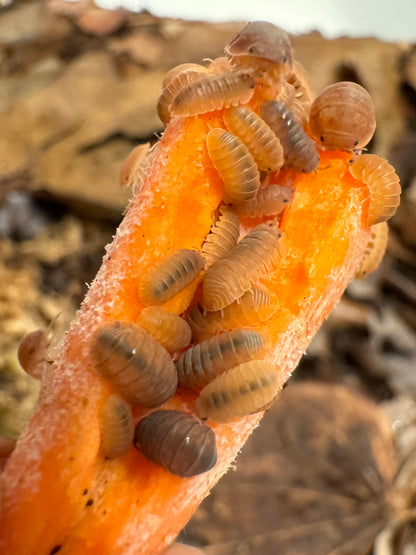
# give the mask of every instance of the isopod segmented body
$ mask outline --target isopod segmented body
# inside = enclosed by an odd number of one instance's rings
[[[264,355],[267,343],[263,335],[256,331],[245,329],[240,329],[215,336],[192,347],[182,354],[176,362],[179,384],[190,389],[199,390],[212,381],[218,375],[249,360],[260,358]]]
[[[279,94],[277,100],[282,102],[291,110],[295,117],[299,120],[303,127],[305,127],[308,121],[313,95],[306,73],[302,65],[294,60],[291,74],[287,77],[287,82],[283,83]]]
[[[232,208],[241,216],[253,217],[264,216],[271,216],[280,214],[286,207],[293,197],[293,190],[289,187],[273,184],[260,188],[255,198],[241,205],[236,205]]]
[[[139,297],[146,306],[163,304],[171,299],[193,281],[203,269],[205,265],[204,259],[200,253],[194,250],[184,249],[180,249],[169,258],[155,267],[147,271],[143,276],[139,285]]]
[[[387,220],[394,215],[400,202],[400,198],[401,190],[399,178],[394,169],[386,160],[376,155],[370,154],[362,154],[354,157],[349,165],[349,171],[354,178],[364,183],[368,187],[370,194],[370,203],[367,220],[367,225],[370,226]]]
[[[120,395],[131,404],[151,408],[160,406],[174,394],[177,386],[177,375],[175,367],[168,352],[150,335],[136,324],[117,321],[102,326],[97,329],[92,338],[90,348],[90,354],[97,372],[109,382]]]
[[[207,74],[196,71],[188,70],[178,74],[172,79],[171,79],[163,89],[157,105],[157,110],[160,120],[166,125],[171,119],[170,107],[174,98],[175,98],[178,93],[190,84],[203,78]]]
[[[171,114],[183,116],[194,116],[202,113],[209,112],[238,105],[247,103],[253,95],[255,83],[254,79],[246,73],[236,72],[209,76],[192,83],[180,90],[171,103],[170,110]]]
[[[195,402],[196,412],[199,417],[204,419],[208,418],[217,422],[225,422],[263,410],[269,406],[278,393],[282,384],[282,380],[273,365],[261,360],[253,360],[242,364],[217,377],[201,391]]]
[[[363,278],[375,271],[381,263],[387,246],[388,238],[388,226],[387,222],[382,222],[373,226],[372,225],[370,239],[364,251],[363,256],[355,271],[355,278]]]
[[[120,172],[119,182],[121,187],[132,187],[134,193],[137,193],[140,189],[146,165],[146,159],[151,149],[150,143],[146,143],[138,145],[134,148],[125,161]]]
[[[191,477],[209,471],[217,462],[216,440],[215,435],[210,427],[191,415],[172,410],[160,410],[153,413],[141,420],[136,427],[134,441],[136,446],[144,456],[156,464],[163,467],[169,472],[183,478]]]
[[[162,88],[164,88],[175,78],[179,75],[188,72],[208,73],[208,68],[199,64],[193,63],[183,63],[176,66],[169,70],[165,75],[162,84]]]
[[[259,279],[263,277],[277,265],[280,257],[279,244],[281,233],[275,225],[267,223],[256,226],[239,242],[229,254],[215,263],[207,270],[203,282],[203,296],[201,304],[206,310],[213,311],[220,310],[242,296]]]
[[[234,248],[238,241],[240,233],[240,223],[237,216],[229,209],[225,207],[220,207],[221,214],[212,227],[203,244],[201,250],[206,262],[206,267],[210,267],[215,261],[223,257]]]
[[[243,203],[255,197],[260,186],[260,175],[255,160],[244,143],[236,136],[220,128],[214,128],[207,135],[207,147],[209,155],[224,184],[224,201],[228,203]]]
[[[44,371],[50,368],[51,362],[48,356],[48,352],[49,342],[48,337],[44,330],[40,329],[27,334],[22,340],[19,345],[17,354],[19,362],[21,366],[27,374],[37,379],[41,379]]]
[[[155,306],[150,306],[143,309],[138,318],[137,323],[168,351],[173,352],[180,350],[188,346],[191,340],[191,330],[188,323],[184,319],[177,315],[168,311],[161,307]]]
[[[275,134],[260,116],[248,108],[240,106],[229,109],[224,114],[224,121],[229,131],[240,139],[246,145],[253,157],[259,169],[267,171],[277,171],[282,167],[284,160],[283,148],[279,140]]]
[[[112,393],[104,402],[100,414],[101,449],[105,457],[110,459],[118,457],[127,452],[133,444],[134,432],[134,423],[131,408],[122,398]]]
[[[370,140],[374,133],[376,127],[375,110],[371,96],[364,88],[353,82],[339,82],[325,88],[312,104],[310,112],[310,128],[312,135],[317,142],[327,150],[334,150],[339,149],[349,151],[363,148]]]
[[[261,107],[261,115],[279,138],[284,150],[285,165],[298,171],[311,172],[318,166],[320,159],[314,141],[311,140],[305,132],[300,122],[296,119],[292,113],[283,103],[276,101],[266,101]]]

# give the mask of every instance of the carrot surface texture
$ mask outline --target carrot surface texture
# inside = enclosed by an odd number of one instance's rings
[[[285,130],[278,145],[279,131],[271,125],[283,112],[309,113],[310,103],[301,94],[310,87],[298,80],[291,104],[273,114],[273,102],[288,97],[289,80],[294,83],[290,44],[284,32],[265,22],[252,22],[226,46],[226,57],[205,67],[192,65],[193,79],[176,79],[181,69],[170,74],[180,85],[171,95],[169,121],[163,136],[138,167],[131,158],[123,171],[123,181],[135,182],[135,193],[113,242],[107,247],[103,264],[67,334],[60,355],[41,372],[42,389],[37,409],[2,473],[0,552],[14,555],[89,554],[161,554],[181,530],[205,496],[229,467],[262,415],[265,403],[253,407],[237,398],[225,411],[210,412],[206,424],[215,432],[218,460],[213,468],[189,478],[175,475],[149,460],[132,443],[122,455],[108,458],[102,448],[102,409],[115,387],[98,371],[90,350],[96,330],[113,322],[139,323],[149,289],[157,281],[161,266],[183,249],[201,254],[213,222],[229,220],[240,224],[240,242],[201,271],[159,306],[191,323],[193,338],[191,344],[239,327],[258,331],[265,338],[266,352],[253,357],[260,360],[245,363],[237,378],[239,395],[243,397],[245,369],[254,367],[256,372],[271,371],[275,396],[294,370],[307,345],[344,291],[369,243],[371,230],[367,222],[373,195],[365,182],[353,177],[350,168],[361,153],[338,150],[325,151],[313,144],[297,119],[295,131],[287,118],[277,125]],[[273,147],[282,157],[280,171],[257,170],[255,147],[267,158],[264,124],[254,115],[238,129],[241,111],[237,113],[231,142],[241,150],[232,160],[242,173],[224,165],[207,147],[207,135],[214,129],[227,129],[223,114],[240,104],[259,116],[265,101],[272,116],[269,125],[275,136]],[[199,392],[181,386],[162,408],[197,416]],[[264,199],[256,209],[244,209],[271,185],[282,187],[286,204],[273,215],[261,215]],[[250,312],[245,303],[251,287],[260,288],[273,304]],[[208,286],[218,274],[219,286],[236,299],[215,310],[216,296]],[[132,407],[135,425],[156,408]],[[310,172],[297,170],[297,158],[310,165],[316,156],[318,162]],[[207,388],[229,388],[228,373],[220,376],[223,381],[209,383]],[[199,310],[199,330],[188,314]],[[174,362],[189,346],[170,355]],[[259,248],[256,240],[267,237]],[[231,173],[232,184],[225,183]],[[220,243],[227,240],[219,233]],[[266,253],[266,241],[272,245]]]

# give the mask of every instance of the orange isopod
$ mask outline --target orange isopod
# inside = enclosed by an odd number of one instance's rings
[[[168,351],[173,352],[180,350],[188,346],[191,340],[191,330],[188,323],[182,318],[175,314],[168,311],[161,307],[155,306],[150,306],[144,308],[138,318],[137,323]]]
[[[214,263],[206,272],[203,282],[203,296],[201,304],[206,310],[213,311],[220,310],[242,296],[259,279],[263,277],[277,265],[280,258],[279,244],[281,236],[279,229],[273,223],[264,223],[255,227],[240,241],[228,255]]]
[[[176,362],[179,384],[190,389],[199,390],[209,383],[218,375],[230,369],[247,361],[264,356],[267,344],[263,335],[256,331],[247,329],[238,329],[233,331],[217,335],[192,347],[182,354]]]
[[[240,139],[246,145],[253,157],[259,169],[267,171],[277,171],[282,167],[284,160],[283,148],[280,141],[272,130],[260,116],[248,108],[241,106],[231,108],[224,113],[224,121],[229,131]]]
[[[44,330],[39,329],[28,334],[22,339],[19,345],[17,354],[20,365],[27,374],[37,379],[41,379],[44,372],[50,368],[52,360],[50,360],[48,355],[49,341],[48,337]]]
[[[253,95],[254,91],[255,81],[250,75],[240,72],[209,75],[192,83],[180,90],[173,100],[170,107],[171,114],[183,116],[194,116],[200,114],[247,103]]]
[[[177,94],[184,89],[191,83],[195,82],[204,78],[205,74],[198,71],[187,70],[181,73],[179,73],[172,79],[171,79],[163,89],[157,105],[157,111],[160,119],[165,125],[170,121],[171,117],[170,107]]]
[[[210,419],[217,422],[225,422],[264,410],[268,407],[277,395],[282,384],[282,380],[277,371],[270,363],[260,360],[252,360],[235,367],[224,374],[219,375],[202,390],[196,400],[195,405],[197,415],[203,419]]]
[[[299,121],[294,116],[290,110],[282,103],[277,101],[266,101],[261,107],[261,115],[279,138],[284,149],[285,165],[298,171],[311,172],[318,166],[320,158],[314,142],[308,137]]]
[[[151,149],[150,143],[145,143],[137,146],[133,149],[123,164],[120,174],[119,181],[121,187],[132,187],[134,193],[137,193],[140,189],[142,183],[148,155]]]
[[[118,395],[112,394],[103,403],[100,414],[101,450],[106,458],[111,459],[121,456],[133,445],[134,431],[134,424],[132,412],[130,406]]]
[[[224,184],[224,201],[227,203],[243,203],[255,197],[260,186],[260,175],[255,160],[244,143],[239,138],[225,130],[220,128],[214,128],[207,134],[207,146],[209,155]]]
[[[355,271],[355,278],[363,278],[375,271],[381,263],[387,246],[388,238],[388,226],[387,222],[382,222],[373,226],[372,225],[370,239],[364,251],[363,256]]]
[[[177,386],[177,375],[175,367],[168,352],[150,335],[136,324],[126,322],[116,321],[100,326],[93,335],[90,346],[90,354],[97,372],[109,382],[123,398],[131,404],[151,408],[160,406],[174,394]]]
[[[387,220],[394,215],[400,202],[400,198],[401,190],[399,178],[394,169],[386,160],[376,155],[370,154],[362,154],[354,157],[349,165],[349,171],[354,178],[364,183],[368,187],[370,195],[370,203],[367,220],[367,225],[370,226]]]
[[[292,199],[293,195],[293,190],[289,187],[273,184],[271,184],[260,188],[255,198],[243,204],[233,206],[234,210],[241,216],[251,217],[268,216],[279,215],[287,206]]]
[[[312,104],[310,112],[310,129],[313,137],[321,146],[328,150],[343,150],[350,151],[363,148],[370,140],[374,133],[376,127],[375,110],[371,96],[363,87],[353,82],[346,81],[333,84],[325,88]]]
[[[139,295],[142,301],[146,305],[159,305],[163,304],[171,299],[193,281],[200,273],[204,269],[205,263],[204,259],[200,253],[194,250],[184,249],[180,249],[169,258],[155,267],[148,270],[143,276],[139,285]]]
[[[134,442],[139,451],[149,460],[162,467],[172,474],[185,478],[191,477],[206,472],[216,465],[217,460],[216,441],[215,434],[211,428],[192,415],[172,410],[160,410],[154,412],[140,421],[136,427]]]
[[[206,263],[206,267],[210,267],[215,261],[223,257],[234,248],[238,241],[240,233],[240,223],[238,217],[229,209],[223,206],[220,209],[221,214],[218,219],[213,225],[202,246],[202,255],[204,256]]]

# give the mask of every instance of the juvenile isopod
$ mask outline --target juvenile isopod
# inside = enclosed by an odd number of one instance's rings
[[[395,213],[400,202],[401,187],[400,186],[399,178],[394,169],[386,160],[376,155],[368,154],[355,156],[349,165],[349,171],[354,178],[362,182],[368,187],[370,195],[370,203],[367,220],[367,225],[370,226],[390,219]]]
[[[151,408],[160,406],[174,394],[177,386],[177,375],[175,367],[168,352],[150,335],[136,324],[126,322],[116,321],[100,326],[93,335],[90,346],[90,354],[97,372],[109,382],[120,395],[130,404]]]
[[[154,306],[150,306],[143,309],[138,318],[137,323],[168,351],[173,352],[183,349],[191,342],[191,330],[188,323],[182,318],[175,314],[168,311],[161,307]]]
[[[255,160],[244,143],[236,136],[220,128],[214,128],[207,134],[207,147],[209,155],[224,184],[224,202],[243,203],[255,197],[260,186],[260,175]]]
[[[20,343],[17,352],[19,363],[26,373],[34,378],[41,379],[43,374],[51,365],[51,361],[48,355],[49,341],[48,337],[45,331],[40,329],[30,333],[23,338]]]
[[[178,92],[171,103],[170,110],[172,114],[184,116],[194,116],[200,114],[247,103],[253,95],[255,83],[254,79],[246,73],[237,72],[235,73],[227,73],[207,76],[188,85]]]
[[[142,301],[146,306],[153,305],[161,305],[171,299],[193,281],[200,273],[203,269],[205,265],[204,259],[200,253],[194,250],[184,249],[180,249],[169,258],[156,266],[148,270],[143,276],[139,285],[139,295]]]
[[[162,84],[162,88],[164,88],[175,78],[179,75],[188,72],[208,73],[208,68],[202,65],[194,63],[183,63],[176,66],[169,70],[165,75]]]
[[[261,115],[279,138],[284,150],[285,165],[298,171],[311,172],[318,166],[320,158],[314,142],[308,137],[299,121],[294,116],[290,110],[282,103],[277,101],[266,101],[261,107]]]
[[[218,219],[213,225],[202,246],[202,253],[206,262],[206,267],[210,267],[215,261],[223,257],[234,248],[238,241],[240,233],[240,223],[238,217],[229,209],[223,206],[220,210],[221,214]]]
[[[382,261],[387,246],[388,238],[388,225],[386,221],[372,226],[371,231],[370,239],[365,249],[361,260],[355,271],[355,278],[364,278],[376,270]]]
[[[133,445],[134,431],[134,423],[131,408],[119,395],[112,394],[104,401],[100,413],[101,449],[106,458],[111,459],[121,456]]]
[[[253,157],[259,169],[267,171],[278,171],[283,164],[284,160],[283,148],[279,140],[275,134],[261,117],[248,108],[240,106],[231,108],[224,113],[224,121],[229,131],[236,136],[246,145]]]
[[[149,460],[162,467],[172,474],[185,478],[204,473],[214,467],[217,461],[216,440],[213,430],[192,415],[172,410],[159,410],[142,419],[136,427],[134,442],[139,451]]]
[[[282,384],[278,371],[270,364],[261,360],[253,360],[242,364],[217,377],[202,390],[196,400],[195,405],[197,415],[203,419],[210,419],[217,422],[225,422],[264,410],[269,406],[278,393]]]
[[[151,149],[150,143],[145,143],[137,146],[133,149],[123,164],[120,174],[119,181],[121,187],[132,187],[134,193],[137,193],[140,189],[142,182],[146,165],[147,157]]]
[[[325,88],[312,104],[310,112],[310,128],[312,135],[317,142],[327,150],[341,150],[352,151],[356,149],[362,149],[370,140],[374,133],[376,127],[375,110],[371,96],[364,88],[353,82],[339,82]]]
[[[279,215],[287,206],[292,199],[293,195],[293,190],[289,187],[273,184],[260,188],[256,197],[246,203],[239,205],[235,205],[234,210],[241,216],[254,217]]]
[[[189,389],[198,390],[202,388],[220,374],[249,360],[261,358],[265,353],[267,342],[261,333],[253,330],[245,329],[238,329],[233,331],[217,335],[192,347],[182,354],[176,362],[179,384]]]
[[[280,101],[288,107],[304,128],[309,120],[309,115],[313,97],[309,82],[305,71],[301,64],[294,60],[292,71],[288,77],[286,82],[282,84],[279,94],[276,100]]]
[[[203,283],[203,296],[201,304],[206,310],[213,311],[220,310],[239,298],[252,287],[255,282],[276,267],[280,258],[279,245],[281,234],[279,230],[275,225],[267,223],[256,226],[239,242],[229,254],[215,263],[207,270]]]
[[[206,74],[198,71],[189,70],[178,74],[172,79],[171,79],[163,89],[157,105],[157,111],[160,119],[165,125],[170,121],[171,117],[170,107],[174,98],[175,98],[177,94],[191,83],[202,79]]]
[[[226,57],[219,57],[212,60],[208,60],[210,61],[210,63],[207,69],[211,73],[223,73],[233,71],[234,68],[230,60]]]

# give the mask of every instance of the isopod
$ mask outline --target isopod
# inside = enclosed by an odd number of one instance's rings
[[[375,110],[371,96],[364,88],[353,82],[346,81],[333,84],[325,88],[312,104],[310,112],[310,128],[313,138],[323,147],[328,150],[343,150],[350,151],[363,148],[370,140],[374,133],[376,127]]]
[[[123,164],[119,178],[120,186],[125,187],[132,187],[134,193],[137,193],[140,189],[142,182],[146,165],[147,157],[151,149],[150,143],[145,143],[137,146],[133,149]]]
[[[216,440],[213,430],[192,415],[173,410],[159,410],[142,419],[136,427],[134,442],[136,446],[147,459],[164,468],[172,474],[185,478],[204,473],[214,467],[217,461]]]
[[[125,322],[115,321],[98,328],[92,338],[90,346],[90,354],[97,372],[109,382],[120,395],[130,404],[151,408],[160,406],[174,394],[177,386],[177,375],[175,367],[168,352],[150,335],[136,324]]]
[[[194,116],[202,113],[209,112],[242,104],[246,104],[253,97],[255,83],[254,79],[246,73],[236,72],[208,76],[189,84],[178,92],[171,103],[170,110],[172,114],[184,116]]]
[[[387,220],[394,215],[400,202],[401,187],[400,186],[399,178],[394,169],[386,160],[376,155],[370,154],[362,154],[354,157],[349,165],[349,171],[354,178],[362,182],[368,187],[370,195],[370,204],[367,219],[367,225],[370,226]]]
[[[207,147],[209,155],[224,184],[224,201],[227,203],[243,203],[255,197],[260,186],[260,175],[255,160],[244,143],[239,138],[225,130],[220,128],[214,128],[207,134]]]
[[[218,375],[247,361],[258,358],[264,355],[267,343],[263,335],[256,331],[245,329],[238,329],[233,331],[217,335],[192,347],[182,354],[176,362],[179,384],[190,389],[199,390],[210,382]]]
[[[286,207],[293,197],[293,190],[289,187],[273,184],[260,188],[255,198],[243,204],[233,206],[234,210],[241,216],[254,217],[279,215]]]
[[[189,70],[178,74],[172,79],[171,79],[163,89],[157,105],[157,110],[160,120],[166,125],[171,119],[170,107],[174,98],[175,98],[177,94],[191,83],[202,79],[206,75],[198,71]]]
[[[198,305],[195,305],[188,314],[187,320],[191,328],[194,340],[200,342],[220,332],[235,329],[239,327],[253,327],[267,321],[275,312],[278,305],[277,300],[266,290],[255,286],[250,289],[241,297],[221,310],[212,312],[207,312]]]
[[[364,251],[363,256],[355,271],[355,278],[363,278],[375,271],[381,263],[387,246],[388,238],[388,226],[387,222],[382,222],[373,226],[372,225],[370,239]]]
[[[238,241],[240,233],[240,223],[237,216],[229,209],[222,207],[220,208],[221,214],[212,227],[203,244],[201,250],[206,262],[206,267],[210,267],[215,261],[223,257],[234,248]]]
[[[139,295],[142,301],[146,306],[163,304],[172,298],[181,291],[195,279],[203,269],[205,265],[204,259],[200,253],[194,250],[184,249],[180,249],[169,258],[153,268],[150,268],[143,276],[139,285]]]
[[[106,458],[111,459],[121,456],[133,445],[134,431],[134,423],[131,408],[119,395],[112,394],[103,403],[100,414],[101,450]]]
[[[203,283],[203,296],[201,304],[206,310],[213,311],[220,310],[242,296],[259,279],[263,277],[277,265],[280,257],[279,246],[281,234],[278,228],[274,224],[264,223],[255,227],[240,241],[228,255],[214,263],[207,271]]]
[[[294,116],[290,110],[282,103],[277,101],[266,101],[261,107],[261,115],[279,138],[284,150],[285,165],[298,171],[311,172],[318,166],[320,158],[314,142],[308,137],[299,121]]]
[[[210,419],[217,422],[225,422],[264,410],[269,406],[278,393],[282,384],[282,380],[277,371],[271,364],[261,360],[253,360],[235,367],[224,374],[219,375],[202,390],[196,400],[195,405],[197,415],[203,419]]]
[[[162,88],[164,88],[175,78],[179,75],[187,72],[191,72],[208,73],[208,68],[199,64],[193,63],[183,63],[176,66],[169,70],[165,75],[162,84]]]
[[[308,121],[313,95],[306,73],[302,65],[298,62],[294,60],[292,71],[287,80],[287,83],[283,84],[281,92],[277,100],[281,101],[289,108],[304,127],[305,127]]]
[[[283,148],[278,138],[262,118],[248,108],[240,106],[229,109],[224,114],[224,121],[229,131],[236,136],[245,144],[252,155],[259,169],[267,171],[277,171],[282,167],[284,160]]]
[[[39,329],[28,334],[20,342],[17,353],[19,362],[21,366],[27,374],[37,379],[41,379],[43,373],[52,366],[48,356],[49,341],[48,337],[44,330]]]
[[[175,314],[168,311],[161,307],[155,306],[150,306],[144,308],[140,314],[137,323],[168,351],[173,352],[180,350],[188,346],[191,340],[191,330],[187,322],[182,318]]]

